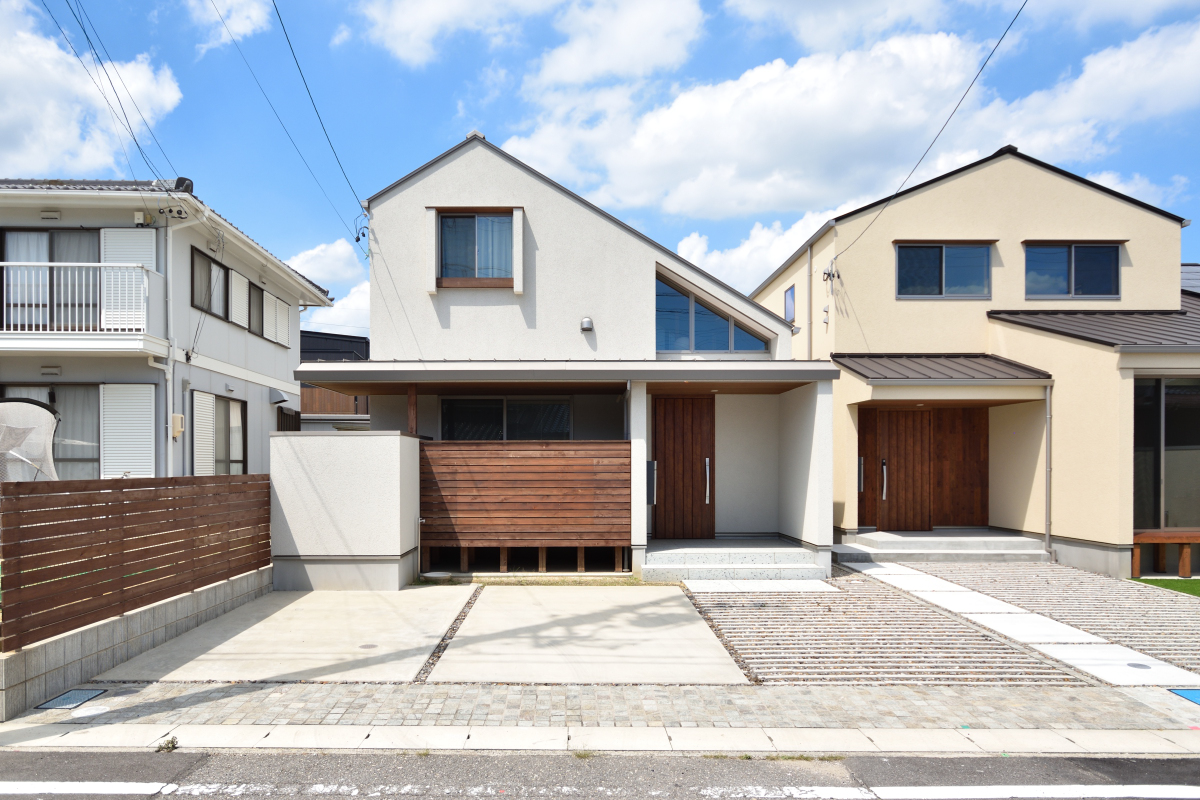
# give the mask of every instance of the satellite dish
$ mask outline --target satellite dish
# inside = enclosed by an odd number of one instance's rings
[[[52,406],[35,400],[23,398],[0,398],[0,482],[16,481],[59,480],[53,462],[53,438],[60,417]]]

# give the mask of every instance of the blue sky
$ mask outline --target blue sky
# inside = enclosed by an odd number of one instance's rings
[[[366,197],[456,143],[472,129],[746,292],[833,213],[891,193],[918,158],[1015,12],[1020,0],[575,0],[349,0],[277,0],[310,85],[357,196]],[[309,313],[309,325],[346,333],[367,332],[366,272],[349,233],[358,210],[313,114],[270,0],[214,0],[331,201],[332,208],[286,138],[213,10],[212,0],[156,4],[111,0],[44,0],[79,51],[89,50],[75,17],[86,12],[104,46],[175,169],[135,118],[139,137],[163,174],[190,176],[200,197],[274,252],[332,290],[339,306]],[[916,182],[1012,143],[1034,155],[1192,219],[1200,219],[1200,0],[1032,0],[916,178]],[[0,174],[6,177],[150,177],[39,0],[0,0]],[[1183,261],[1200,261],[1200,233],[1183,233]]]

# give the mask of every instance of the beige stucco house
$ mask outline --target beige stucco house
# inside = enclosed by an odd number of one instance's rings
[[[834,524],[844,544],[867,531],[1007,531],[1048,539],[1050,551],[1060,562],[1115,575],[1129,576],[1136,529],[1145,541],[1178,541],[1200,529],[1200,296],[1181,290],[1180,233],[1188,221],[1025,155],[1010,145],[981,160],[828,221],[750,296],[793,323],[792,350],[796,358],[831,358],[844,369],[834,388]],[[1173,571],[1180,548],[1158,544],[1153,561]]]

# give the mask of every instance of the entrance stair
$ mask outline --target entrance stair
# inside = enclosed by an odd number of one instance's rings
[[[687,580],[822,580],[826,578],[826,568],[817,563],[817,553],[785,539],[762,537],[754,538],[678,539],[674,540],[656,539],[648,543],[641,579],[648,582],[674,582]]]
[[[1008,532],[989,530],[938,530],[939,531],[891,532],[881,531],[843,535],[841,543],[833,546],[833,560],[838,563],[861,562],[1050,562],[1052,556],[1044,550],[1042,539]]]

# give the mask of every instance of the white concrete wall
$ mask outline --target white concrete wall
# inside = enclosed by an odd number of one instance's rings
[[[628,401],[629,407],[631,454],[631,566],[634,576],[640,577],[645,558],[651,508],[648,504],[647,487],[647,461],[650,447],[649,443],[650,427],[649,421],[650,405],[648,401],[646,381],[631,381]]]
[[[419,441],[399,432],[363,432],[326,432],[276,433],[271,436],[272,549],[276,567],[276,588],[283,590],[396,590],[413,581],[417,565],[419,498]]]
[[[779,529],[780,395],[747,395],[717,394],[715,398],[715,471],[716,533],[777,533]]]
[[[779,533],[801,540],[805,545],[819,550],[822,565],[830,569],[830,549],[833,543],[832,503],[833,499],[832,388],[830,381],[819,381],[795,389],[780,396],[779,507]]]

